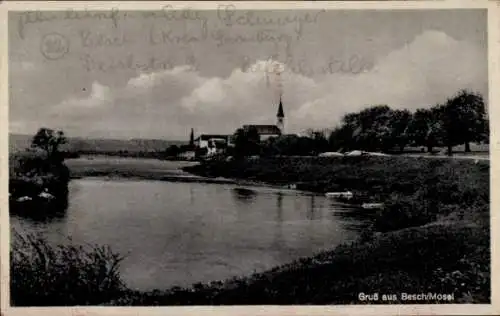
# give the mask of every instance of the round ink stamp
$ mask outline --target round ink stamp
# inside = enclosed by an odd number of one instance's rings
[[[69,40],[64,36],[58,33],[49,33],[42,37],[41,43],[40,50],[43,56],[47,59],[52,60],[56,60],[61,58],[65,56],[69,51]]]

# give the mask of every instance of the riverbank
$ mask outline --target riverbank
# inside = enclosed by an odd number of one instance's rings
[[[70,178],[77,179],[91,177],[116,178],[121,179],[150,180],[176,182],[196,182],[229,184],[235,182],[234,180],[219,178],[208,178],[199,176],[183,171],[183,168],[197,165],[197,162],[179,161],[171,161],[142,158],[131,158],[100,156],[90,156],[76,159],[69,159],[66,163],[70,171]]]
[[[96,177],[113,179],[152,180],[157,181],[180,182],[213,183],[222,184],[239,184],[243,186],[261,186],[282,187],[266,183],[241,179],[236,179],[228,177],[207,177],[198,175],[183,170],[199,165],[199,162],[185,161],[173,161],[142,158],[130,158],[103,156],[92,156],[86,157],[85,156],[75,159],[69,159],[65,162],[70,171],[70,175],[71,179],[91,178]]]

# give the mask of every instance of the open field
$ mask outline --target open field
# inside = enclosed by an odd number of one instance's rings
[[[178,161],[172,161],[143,158],[128,158],[105,156],[97,156],[87,157],[83,156],[80,158],[66,160],[66,164],[69,168],[71,178],[94,177],[121,178],[150,180],[173,181],[195,182],[216,183],[233,183],[233,180],[225,179],[215,179],[200,177],[181,170],[185,167],[189,167],[198,164],[198,162]]]
[[[66,151],[85,154],[86,153],[102,154],[117,155],[121,153],[123,155],[143,152],[144,153],[149,153],[164,152],[170,145],[182,145],[188,142],[151,139],[132,139],[128,140],[108,139],[91,139],[72,137],[68,137],[68,143],[61,146],[61,150]],[[20,151],[30,147],[32,136],[28,135],[9,134],[9,151],[12,152]]]
[[[111,175],[117,173],[142,175],[147,176],[149,173],[153,179],[157,175],[163,175],[186,174],[181,169],[181,168],[197,164],[196,162],[178,161],[169,161],[154,159],[133,159],[116,157],[100,156],[84,157],[86,156],[76,159],[68,159],[65,163],[70,168],[72,176],[79,177],[91,174],[92,173],[107,174]]]

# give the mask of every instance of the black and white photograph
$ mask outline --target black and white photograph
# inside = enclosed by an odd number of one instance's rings
[[[170,2],[147,4],[123,2],[77,4],[6,4],[5,23],[8,86],[5,125],[8,153],[4,152],[5,202],[2,212],[2,290],[10,310],[20,307],[257,306],[417,305],[427,306],[463,304],[470,315],[476,306],[493,306],[491,233],[490,156],[497,141],[489,140],[493,107],[491,51],[498,41],[491,41],[492,2],[480,1],[470,7],[405,4],[361,7],[320,2],[257,4],[246,2]]]

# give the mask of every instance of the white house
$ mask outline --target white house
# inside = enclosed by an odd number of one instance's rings
[[[226,147],[231,145],[231,135],[221,135],[207,134],[203,134],[194,140],[195,146],[199,148],[207,148],[207,155],[212,155],[222,151]]]

